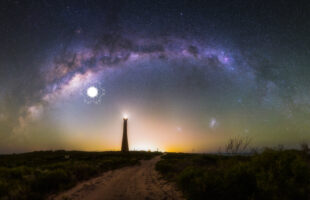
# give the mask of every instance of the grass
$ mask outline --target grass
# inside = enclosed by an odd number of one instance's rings
[[[178,187],[182,190],[186,198],[196,200],[204,199],[223,200],[227,199],[250,200],[255,200],[262,199],[269,200],[309,199],[310,189],[310,177],[309,156],[302,151],[292,150],[278,150],[266,149],[263,153],[247,156],[230,156],[218,155],[196,154],[170,153],[166,155],[162,156],[162,160],[157,163],[156,168],[165,178],[176,183]]]
[[[12,200],[19,199],[17,200],[29,199],[33,200],[46,198],[50,194],[59,192],[70,188],[80,181],[88,179],[106,171],[126,166],[138,164],[140,159],[149,159],[160,153],[140,152],[130,152],[128,155],[120,152],[95,152],[65,151],[61,150],[59,151],[43,151],[20,154],[4,155],[0,155],[0,200],[8,199]]]

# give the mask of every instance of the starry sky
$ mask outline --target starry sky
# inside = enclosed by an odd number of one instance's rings
[[[229,138],[237,135],[251,137],[253,146],[259,147],[283,145],[290,147],[297,147],[299,143],[310,141],[310,1],[224,0],[205,1],[201,0],[132,0],[128,1],[110,0],[73,0],[69,1],[59,0],[2,0],[0,7],[0,153],[7,153],[56,149],[69,149],[96,151],[120,149],[122,129],[122,117],[125,112],[129,115],[128,125],[129,145],[131,150],[150,150],[196,152],[216,152]],[[89,87],[96,87],[98,94],[92,98],[86,94]]]

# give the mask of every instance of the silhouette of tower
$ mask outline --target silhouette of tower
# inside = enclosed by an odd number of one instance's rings
[[[127,120],[129,119],[125,118],[123,120],[123,133],[122,144],[121,151],[124,152],[129,152],[128,142],[127,131]]]

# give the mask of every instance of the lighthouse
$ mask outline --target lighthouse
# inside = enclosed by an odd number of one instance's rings
[[[128,140],[127,133],[127,125],[128,117],[125,115],[124,114],[123,121],[123,131],[122,144],[121,151],[124,152],[129,152]]]

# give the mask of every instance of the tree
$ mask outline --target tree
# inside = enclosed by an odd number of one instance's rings
[[[230,138],[225,146],[225,149],[226,153],[235,154],[243,153],[247,151],[251,143],[251,138],[246,136],[235,136]]]
[[[309,147],[307,143],[305,142],[304,142],[300,144],[301,150],[305,153],[307,154],[309,151]]]

